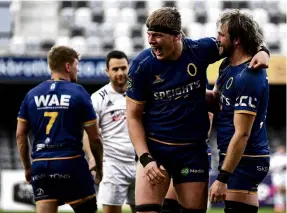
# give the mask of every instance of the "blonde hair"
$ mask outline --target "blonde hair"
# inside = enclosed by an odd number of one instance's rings
[[[169,28],[180,32],[181,30],[181,16],[178,10],[174,7],[163,7],[152,12],[152,14],[147,18],[146,23],[147,28],[156,27],[154,26],[159,27]]]

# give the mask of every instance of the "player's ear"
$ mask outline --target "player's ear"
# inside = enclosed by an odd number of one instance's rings
[[[71,72],[71,65],[69,63],[65,63],[65,71],[69,73]]]
[[[176,35],[174,37],[174,41],[178,41],[181,40],[181,34]]]
[[[233,42],[234,42],[235,46],[238,46],[240,43],[240,39],[239,38],[235,38]]]

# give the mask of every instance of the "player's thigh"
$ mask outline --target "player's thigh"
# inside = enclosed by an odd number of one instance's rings
[[[138,162],[137,169],[136,180],[135,197],[136,201],[136,205],[149,204],[157,204],[162,205],[162,204],[170,183],[170,178],[167,172],[163,170],[163,174],[166,176],[166,180],[163,183],[155,185],[155,186],[151,184],[148,180],[147,176],[145,175],[143,166],[139,163]]]
[[[208,182],[185,182],[187,183],[176,184],[175,186],[175,190],[177,194],[178,201],[184,208],[189,209],[205,209],[207,208],[208,188]]]
[[[130,185],[130,177],[129,172],[127,166],[119,162],[107,161],[105,162],[104,163],[103,178],[100,184],[99,188],[98,199],[98,203],[111,206],[119,206],[123,205],[125,200],[127,197]],[[134,176],[133,179],[135,178]]]
[[[168,191],[165,197],[166,199],[170,199],[177,200],[177,198],[175,190],[173,183],[173,179],[171,179]]]
[[[58,204],[57,201],[46,202],[44,201],[40,201],[36,203],[36,209],[37,213],[57,213],[58,208]]]
[[[107,205],[103,205],[103,213],[121,213],[122,211],[122,206],[115,206]]]
[[[87,161],[83,158],[77,158],[79,159],[67,160],[62,162],[58,162],[58,164],[63,164],[59,166],[60,171],[64,174],[60,180],[59,180],[55,186],[58,190],[59,196],[62,201],[67,204],[72,205],[79,203],[84,202],[95,197],[95,192],[94,181],[88,166]],[[51,165],[56,167],[57,162]]]
[[[251,205],[259,207],[258,196],[257,192],[228,192],[226,196],[226,200],[230,201],[234,201]]]
[[[184,208],[189,209],[206,209],[207,207],[208,186],[209,178],[209,162],[207,148],[204,143],[200,144],[193,144],[182,147],[177,148],[176,153],[175,163],[172,169],[172,175],[176,193],[177,195],[178,201]]]
[[[231,176],[228,183],[228,193],[226,199],[227,200],[235,201],[240,202],[251,205],[257,206],[259,205],[257,192],[258,190],[258,186],[264,179],[268,173],[269,167],[269,158],[255,158],[243,157],[234,171]],[[222,157],[220,158],[221,162],[222,162]]]

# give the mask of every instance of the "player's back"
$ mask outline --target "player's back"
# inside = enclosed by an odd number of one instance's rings
[[[45,158],[67,158],[83,155],[82,147],[83,125],[89,122],[88,117],[93,123],[95,119],[95,113],[91,114],[91,112],[85,108],[85,104],[90,104],[89,99],[85,100],[85,98],[89,96],[82,86],[64,80],[56,81],[50,80],[42,83],[28,92],[22,104],[19,114],[19,119],[28,121],[34,137],[32,155],[32,159]]]

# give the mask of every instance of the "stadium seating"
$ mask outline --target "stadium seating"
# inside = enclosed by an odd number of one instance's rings
[[[58,44],[74,44],[80,46],[83,55],[90,55],[91,47],[82,48],[83,46],[90,44],[96,45],[97,51],[104,54],[112,48],[127,49],[131,57],[143,48],[148,47],[146,39],[146,30],[144,26],[147,16],[155,9],[164,6],[174,6],[178,7],[182,15],[182,21],[183,27],[189,37],[195,39],[206,36],[216,36],[216,32],[215,23],[221,12],[228,8],[240,8],[245,12],[252,15],[257,20],[261,27],[267,44],[271,51],[277,53],[283,52],[286,49],[282,45],[286,36],[286,2],[282,0],[272,1],[218,1],[208,0],[204,1],[180,0],[175,1],[153,0],[140,0],[136,1],[128,0],[123,1],[113,0],[101,0],[97,1],[70,1],[54,2],[12,1],[10,8],[10,14],[14,17],[11,20],[13,29],[5,28],[11,35],[10,44],[5,47],[3,36],[0,45],[8,50],[10,53],[19,55],[24,54],[32,48],[36,50],[40,47],[40,51],[46,51],[41,44],[45,40],[53,40]],[[37,34],[37,39],[29,39]],[[146,40],[142,44],[138,41]],[[100,39],[102,44],[97,44]],[[67,36],[70,38],[62,39]],[[81,37],[81,39],[77,38],[72,37]],[[26,42],[22,41],[27,38]]]

